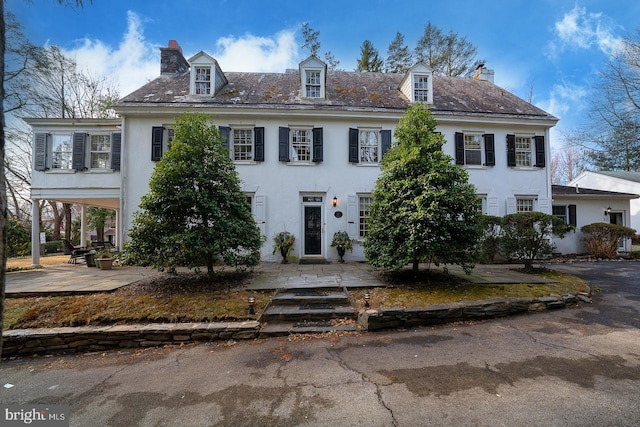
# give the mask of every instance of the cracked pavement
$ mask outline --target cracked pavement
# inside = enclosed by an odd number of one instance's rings
[[[14,386],[0,389],[0,403],[70,404],[70,424],[74,426],[245,426],[351,426],[477,425],[481,426],[560,425],[564,426],[639,425],[640,417],[640,262],[557,267],[588,278],[602,291],[594,296],[594,303],[567,309],[480,322],[371,333],[318,336],[298,336],[239,342],[221,342],[69,356],[4,360],[0,366],[0,383]]]

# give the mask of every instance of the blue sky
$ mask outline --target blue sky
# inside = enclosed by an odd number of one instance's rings
[[[478,59],[484,59],[488,68],[495,70],[495,83],[524,99],[532,98],[532,103],[562,119],[552,134],[553,147],[561,147],[563,133],[584,124],[592,87],[603,64],[624,38],[630,38],[640,30],[640,2],[633,0],[586,0],[576,1],[554,0],[409,0],[402,2],[395,0],[326,0],[321,2],[238,0],[94,0],[82,9],[59,7],[56,0],[6,0],[5,8],[16,15],[30,41],[39,45],[58,45],[92,75],[108,76],[123,96],[159,75],[159,48],[172,39],[178,40],[187,58],[203,49],[214,56],[225,71],[259,71],[280,72],[294,67],[309,54],[301,48],[303,40],[300,28],[304,21],[320,33],[321,53],[331,51],[339,63],[338,69],[354,70],[363,40],[370,39],[383,57],[397,30],[404,34],[406,44],[412,49],[429,21],[446,32],[451,31],[465,37],[478,48]]]

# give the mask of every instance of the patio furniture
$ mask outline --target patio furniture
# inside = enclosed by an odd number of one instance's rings
[[[62,239],[66,247],[70,253],[70,257],[67,263],[71,263],[76,264],[78,259],[84,259],[85,254],[92,252],[85,247],[76,247],[69,241],[65,239]]]

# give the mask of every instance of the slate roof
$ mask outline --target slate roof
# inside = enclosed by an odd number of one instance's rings
[[[557,196],[572,196],[579,197],[592,196],[615,197],[632,198],[636,198],[640,197],[638,194],[616,192],[603,190],[599,190],[579,187],[577,190],[575,186],[552,185],[552,195]]]
[[[190,72],[162,75],[118,101],[118,106],[184,106],[191,107],[206,106],[224,108],[244,107],[278,109],[299,109],[314,108],[348,110],[405,110],[411,104],[399,88],[404,75],[389,73],[364,73],[340,71],[327,71],[326,99],[309,99],[300,96],[300,78],[298,70],[291,70],[284,73],[266,73],[232,72],[224,73],[229,82],[214,96],[190,95]],[[469,114],[531,117],[544,120],[557,121],[555,117],[490,82],[469,78],[445,77],[433,76],[433,103],[429,108],[436,114]]]

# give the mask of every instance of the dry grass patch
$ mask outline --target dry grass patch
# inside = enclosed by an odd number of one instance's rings
[[[17,298],[6,299],[5,316],[5,329],[11,329],[73,326],[129,324],[226,321],[247,320],[256,320],[272,296],[273,292],[249,292],[243,288],[254,273],[217,273],[212,281],[207,275],[188,273],[175,276],[166,275],[145,280],[122,287],[111,293],[96,293],[88,295]],[[247,301],[250,294],[256,295],[256,314],[249,315]]]
[[[535,274],[556,281],[556,283],[542,284],[475,284],[455,276],[436,272],[425,271],[420,271],[416,278],[411,272],[402,272],[397,274],[385,273],[380,276],[389,286],[385,288],[374,288],[369,290],[371,297],[370,302],[371,308],[389,308],[394,307],[407,308],[426,307],[431,305],[456,303],[463,301],[470,301],[509,297],[527,297],[560,296],[567,293],[586,292],[588,288],[586,282],[572,275],[549,271],[539,271]],[[351,291],[351,297],[357,302],[359,307],[363,307],[363,290]]]
[[[12,257],[7,260],[7,271],[11,271],[27,269],[31,269],[32,261],[31,256],[24,256],[22,257]],[[69,255],[51,255],[49,256],[40,257],[40,265],[45,266],[57,265],[65,263],[69,260]]]

